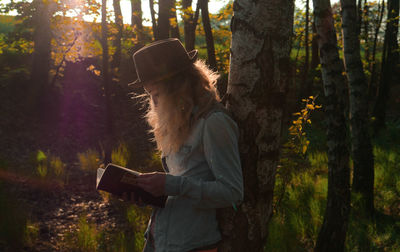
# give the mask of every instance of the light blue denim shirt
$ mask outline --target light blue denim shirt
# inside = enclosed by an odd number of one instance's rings
[[[205,118],[200,118],[193,127],[192,133],[178,152],[167,156],[163,156],[163,163],[166,174],[166,180],[165,191],[168,196],[165,208],[154,208],[145,236],[147,240],[144,251],[171,252],[184,252],[216,243],[221,240],[221,236],[216,217],[216,208],[235,207],[243,200],[243,181],[238,146],[238,128],[235,122],[224,112],[218,110],[208,114]],[[152,232],[153,241],[149,238],[152,221],[153,225]]]

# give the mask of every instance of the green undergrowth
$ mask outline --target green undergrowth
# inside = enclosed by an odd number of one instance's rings
[[[274,213],[269,225],[269,235],[264,251],[313,251],[323,220],[326,203],[328,180],[328,158],[326,152],[322,147],[319,151],[315,146],[322,146],[324,143],[314,141],[324,141],[319,135],[323,134],[322,130],[315,129],[307,133],[307,138],[311,140],[309,151],[301,162],[292,163],[290,176],[281,177],[278,166],[274,196]],[[389,123],[386,129],[377,137],[373,139],[374,146],[373,150],[375,163],[375,205],[376,213],[373,219],[362,217],[367,215],[355,208],[360,195],[352,194],[352,209],[350,213],[348,229],[345,247],[345,251],[400,251],[400,147],[400,127],[395,123]],[[286,182],[285,188],[281,185]]]
[[[94,252],[129,252],[137,252],[142,251],[144,243],[144,239],[143,235],[146,228],[150,212],[150,208],[140,208],[133,205],[129,205],[122,203],[115,203],[116,204],[121,204],[121,208],[126,212],[125,216],[127,225],[123,228],[119,228],[116,230],[111,230],[106,227],[100,227],[94,223],[87,220],[85,215],[80,216],[77,226],[77,231],[73,232],[67,233],[65,243],[63,247],[71,251]]]

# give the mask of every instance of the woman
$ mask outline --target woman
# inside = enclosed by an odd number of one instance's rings
[[[176,39],[167,39],[152,43],[136,52],[133,57],[138,78],[132,85],[143,86],[148,96],[149,109],[146,116],[158,148],[161,152],[165,173],[160,172],[143,174],[136,179],[135,183],[155,196],[167,195],[168,197],[164,208],[154,208],[145,236],[146,240],[144,251],[175,251],[179,252],[196,251],[217,251],[217,244],[221,239],[216,216],[216,208],[235,207],[243,200],[243,182],[238,147],[238,127],[219,104],[219,98],[215,85],[218,76],[206,67],[204,63],[197,60],[197,50],[187,53],[180,41]]]

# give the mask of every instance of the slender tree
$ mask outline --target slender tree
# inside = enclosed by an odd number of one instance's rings
[[[290,0],[262,0],[254,2],[247,0],[234,0],[234,13],[231,24],[232,34],[230,69],[227,92],[227,107],[232,113],[238,124],[240,131],[240,149],[244,180],[245,194],[243,203],[238,207],[237,211],[230,209],[219,213],[219,217],[223,238],[219,251],[250,251],[255,252],[262,251],[268,235],[268,224],[272,215],[272,204],[276,170],[279,159],[279,152],[283,111],[285,104],[286,88],[290,81],[290,58],[291,40],[293,29],[294,2]]]
[[[50,3],[43,0],[34,0],[31,4],[35,6],[36,10],[33,15],[33,27],[34,31],[33,36],[34,48],[32,62],[31,81],[30,92],[28,92],[28,103],[30,107],[37,108],[36,105],[43,106],[39,104],[45,101],[42,100],[38,102],[39,97],[46,97],[42,94],[47,93],[48,89],[51,52],[51,37],[52,39],[50,23],[51,18]]]
[[[217,70],[217,66],[215,53],[214,40],[211,27],[208,8],[208,0],[199,0],[200,2],[201,13],[204,31],[205,33],[207,48],[207,52],[208,58],[207,56],[208,63],[213,70]]]
[[[111,64],[111,68],[114,74],[116,74],[119,70],[121,59],[121,43],[123,28],[123,22],[121,8],[120,4],[120,0],[113,0],[113,4],[115,19],[115,24],[117,29],[117,33],[113,42],[114,45],[116,49],[113,55]]]
[[[132,12],[131,19],[131,26],[134,28],[137,35],[137,39],[140,41],[144,40],[143,39],[143,30],[142,17],[142,13],[141,0],[131,0],[131,8]]]
[[[152,24],[153,35],[155,40],[159,40],[159,33],[158,28],[157,21],[155,17],[154,2],[154,0],[149,0],[150,12],[151,16]]]
[[[314,20],[312,24],[312,29],[313,33],[311,47],[311,58],[310,69],[315,70],[318,65],[320,62],[319,52],[318,43],[318,37],[315,22],[315,17],[314,15]]]
[[[374,109],[373,114],[375,118],[374,125],[374,131],[376,135],[380,129],[384,128],[385,124],[386,116],[386,108],[387,100],[389,99],[390,87],[392,83],[395,72],[396,66],[399,62],[399,56],[397,40],[398,29],[399,19],[399,0],[388,0],[388,8],[387,21],[385,33],[384,47],[382,55],[381,72],[381,76],[378,89],[378,93],[376,103]]]
[[[366,61],[370,61],[370,57],[369,40],[369,21],[370,23],[369,16],[369,5],[367,0],[364,0],[364,3],[362,17],[363,31],[364,47],[365,57]]]
[[[344,53],[346,73],[349,81],[350,105],[350,123],[352,150],[353,164],[354,164],[352,190],[361,194],[361,208],[367,210],[365,211],[373,215],[374,207],[374,161],[369,131],[368,99],[367,90],[368,87],[361,60],[360,52],[359,29],[357,19],[357,8],[355,0],[341,0],[343,37]]]
[[[197,6],[195,11],[194,13],[191,6],[192,4],[192,0],[182,0],[182,13],[183,11],[182,17],[184,24],[184,32],[185,46],[186,50],[190,51],[194,49],[195,43],[195,32],[199,15],[199,5],[200,1],[197,2],[196,6]]]
[[[177,18],[176,5],[175,0],[174,2],[174,6],[172,12],[171,10],[172,18],[173,21],[170,28],[171,29],[170,31],[171,37],[181,39],[180,36],[178,20]]]
[[[316,243],[315,251],[344,251],[350,204],[350,181],[349,152],[346,140],[347,136],[346,117],[346,98],[348,98],[345,78],[342,74],[344,70],[344,66],[339,56],[336,34],[330,0],[313,0],[314,12],[320,56],[323,83],[326,100],[324,105],[325,109],[328,155],[328,189],[327,206],[325,212],[323,224]]]
[[[305,9],[306,7],[304,33],[305,55],[303,68],[302,75],[302,83],[300,93],[300,99],[310,95],[311,89],[309,79],[308,77],[309,73],[309,60],[310,56],[309,43],[309,18],[310,14],[309,9],[309,0],[306,0],[306,4]]]
[[[173,15],[172,14],[172,9],[173,11],[175,1],[173,0],[159,0],[159,8],[157,25],[158,33],[158,39],[164,39],[169,38],[170,30],[170,19]]]
[[[386,1],[382,0],[380,5],[379,3],[378,6],[378,10],[379,16],[376,22],[374,34],[374,38],[372,48],[372,57],[370,61],[369,62],[369,67],[371,75],[370,78],[368,87],[369,91],[369,96],[372,97],[375,95],[376,91],[375,91],[376,71],[376,52],[378,37],[383,17],[385,6],[385,2]]]
[[[109,68],[108,57],[109,59],[109,50],[107,42],[108,34],[108,26],[106,18],[106,13],[107,15],[106,8],[107,0],[102,0],[102,5],[101,12],[102,16],[101,27],[102,35],[101,39],[102,49],[102,73],[104,89],[105,93],[106,111],[106,131],[104,151],[105,151],[104,163],[108,163],[111,162],[112,141],[113,137],[112,111],[111,106],[111,96]]]

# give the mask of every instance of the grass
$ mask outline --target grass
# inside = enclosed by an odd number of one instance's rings
[[[310,152],[307,156],[307,162],[299,163],[303,165],[308,163],[307,167],[292,167],[291,179],[287,186],[279,205],[275,206],[275,210],[269,226],[269,236],[264,251],[312,251],[315,245],[319,230],[321,227],[326,206],[328,166],[328,161],[326,152],[317,149],[324,143],[316,142],[322,131],[314,130],[307,133],[311,140]],[[359,211],[353,207],[351,210],[345,247],[345,251],[400,251],[400,151],[398,147],[400,142],[400,127],[395,123],[389,123],[387,129],[374,139],[375,177],[375,201],[376,215],[373,220],[363,218]],[[276,185],[277,189],[281,188],[282,178],[277,174]],[[352,206],[357,205],[358,195],[352,194]],[[275,204],[279,195],[275,194]]]
[[[76,232],[71,232],[66,235],[65,247],[70,251],[95,252],[104,252],[108,251],[117,252],[139,252],[143,250],[144,240],[143,234],[147,226],[147,222],[150,214],[150,208],[140,208],[133,205],[129,205],[122,203],[121,205],[121,209],[126,212],[126,219],[128,224],[126,228],[117,231],[99,227],[95,224],[88,221],[83,214],[79,219]]]

